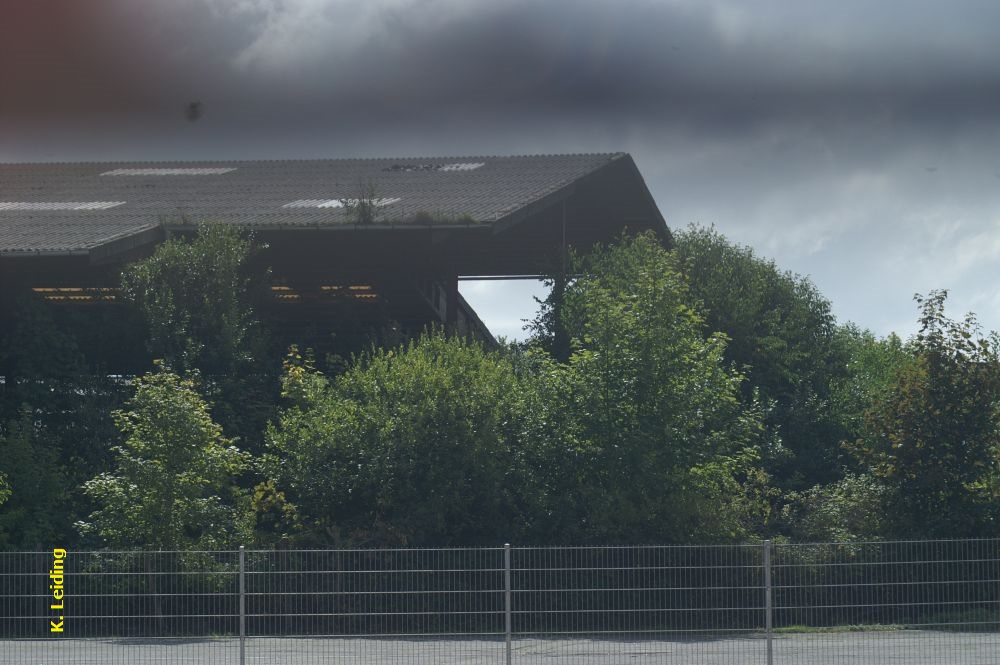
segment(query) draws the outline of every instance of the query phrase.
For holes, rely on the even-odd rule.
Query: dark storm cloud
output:
[[[758,26],[756,17],[742,13],[740,3],[714,11],[705,5],[625,3],[550,2],[546,3],[503,3],[474,12],[455,10],[461,3],[436,4],[440,12],[456,11],[458,16],[423,24],[419,13],[431,5],[417,4],[387,13],[383,25],[392,24],[346,51],[318,48],[285,61],[268,49],[266,31],[252,49],[241,53],[247,76],[259,76],[264,94],[280,79],[283,95],[294,101],[297,89],[313,104],[294,110],[301,120],[323,122],[324,114],[333,111],[349,123],[375,117],[403,122],[412,117],[498,116],[508,114],[557,117],[596,117],[620,123],[657,121],[688,131],[739,133],[802,118],[829,124],[872,113],[932,125],[981,121],[1000,111],[1000,54],[993,40],[941,39],[918,43],[894,38],[891,24],[869,35],[848,24],[849,34],[819,37],[811,24]]]
[[[980,118],[997,111],[1000,52],[992,39],[940,31],[927,15],[926,40],[894,37],[894,15],[872,16],[863,11],[827,17],[829,27],[808,22],[765,24],[742,3],[664,3],[510,2],[485,5],[471,12],[460,3],[419,3],[391,8],[377,21],[360,27],[371,31],[369,40],[350,40],[351,48],[339,50],[335,32],[328,47],[307,44],[297,58],[280,43],[282,32],[260,30],[253,46],[239,55],[247,75],[256,75],[269,86],[279,79],[290,94],[295,89],[351,118],[376,112],[390,115],[529,112],[579,116],[621,113],[630,118],[656,118],[712,129],[738,130],[776,119],[803,117],[842,117],[846,113],[901,113],[930,120],[955,113]],[[422,14],[435,10],[446,15],[430,22]],[[864,24],[872,19],[886,22],[877,28]]]
[[[1000,110],[1000,49],[985,25],[1000,25],[1000,6],[987,4],[973,21],[942,6],[908,3],[905,12],[858,2],[834,8],[790,9],[767,2],[530,2],[476,3],[453,1],[355,3],[313,0],[180,0],[147,2],[44,0],[19,4],[4,30],[5,111],[24,117],[128,116],[176,111],[195,98],[236,121],[325,126],[335,117],[348,125],[477,115],[485,119],[509,114],[605,117],[623,123],[657,119],[690,130],[748,132],[764,124],[806,117],[832,123],[847,116],[881,114],[932,123],[981,120]]]

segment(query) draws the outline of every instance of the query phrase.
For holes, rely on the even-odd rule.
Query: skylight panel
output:
[[[432,164],[394,164],[382,169],[383,172],[409,172],[432,171],[436,171],[440,165]]]
[[[125,201],[102,201],[80,202],[6,202],[0,201],[0,211],[70,211],[103,210],[108,209],[122,205],[126,203]]]
[[[100,176],[172,176],[195,175],[215,175],[228,173],[236,170],[236,167],[200,167],[198,168],[125,168],[108,171],[101,173]]]
[[[284,208],[341,208],[346,205],[351,207],[359,205],[361,199],[303,199],[287,203],[282,206]],[[376,207],[384,207],[402,200],[398,197],[393,198],[376,198],[371,201]]]
[[[339,208],[344,206],[341,201],[337,199],[303,199],[287,203],[282,206],[284,208]]]
[[[469,171],[477,169],[485,165],[485,163],[478,162],[480,163],[454,163],[442,165],[438,170],[441,171]]]
[[[369,201],[377,207],[384,207],[402,200],[398,197],[393,198],[376,198]],[[356,199],[353,198],[349,199],[345,199],[341,202],[352,207],[357,206],[362,203],[362,199]]]
[[[485,165],[485,163],[479,162],[468,162],[464,163],[449,163],[445,164],[423,163],[395,164],[381,170],[385,172],[436,172],[459,171],[469,171],[477,169]]]

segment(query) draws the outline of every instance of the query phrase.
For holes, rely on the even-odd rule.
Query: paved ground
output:
[[[773,643],[774,665],[997,665],[1000,661],[1000,633],[967,633],[924,631],[893,631],[784,635],[776,636]],[[246,643],[246,665],[315,665],[336,663],[426,665],[505,664],[503,640],[476,639],[249,638]],[[570,639],[517,639],[513,641],[512,662],[516,665],[616,665],[621,664],[766,665],[766,642],[759,635],[740,638],[672,640]],[[239,643],[234,639],[200,640],[58,640],[0,640],[0,663],[8,665],[239,665]]]

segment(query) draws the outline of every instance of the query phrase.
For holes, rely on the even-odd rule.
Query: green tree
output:
[[[569,359],[571,347],[563,316],[563,310],[566,288],[570,280],[563,269],[544,279],[542,285],[548,289],[548,295],[543,299],[535,298],[538,308],[535,318],[529,322],[526,328],[532,334],[527,345],[542,350],[556,360],[564,363]]]
[[[4,340],[1,365],[5,374],[0,393],[0,469],[5,469],[14,494],[0,516],[0,539],[8,547],[33,548],[51,542],[52,536],[71,547],[72,524],[90,510],[80,484],[107,467],[111,460],[110,448],[119,437],[109,413],[123,404],[127,392],[119,379],[101,374],[77,343],[90,336],[101,319],[92,307],[83,308],[92,314],[45,304],[36,298],[24,298],[16,309],[8,337]]]
[[[494,543],[510,535],[517,511],[511,497],[518,482],[515,445],[521,389],[511,364],[495,353],[486,352],[477,344],[436,330],[393,350],[371,349],[332,382],[294,354],[287,365],[282,387],[289,404],[268,434],[267,474],[295,505],[309,533],[302,538],[322,542],[417,544]]]
[[[838,543],[879,540],[890,534],[889,491],[881,479],[867,473],[848,473],[844,478],[826,485],[818,485],[801,492],[792,492],[785,496],[779,520],[779,529],[783,535],[797,542],[834,542]]]
[[[196,369],[207,375],[230,374],[250,368],[263,356],[263,338],[250,303],[251,289],[255,285],[249,265],[254,252],[252,241],[244,232],[230,225],[202,225],[194,239],[175,236],[160,245],[151,257],[126,266],[121,277],[123,298],[140,310],[148,326],[149,347],[155,358],[163,359],[171,369],[180,372]]]
[[[251,304],[269,276],[255,259],[256,250],[251,238],[243,231],[227,225],[202,225],[193,239],[174,236],[158,247],[152,256],[127,266],[121,277],[123,298],[140,312],[148,327],[148,345],[153,357],[164,361],[169,368],[181,374],[195,370],[201,373],[204,391],[213,403],[213,414],[229,434],[237,436],[250,449],[257,448],[265,425],[273,410],[276,367],[268,365],[266,336]]]
[[[890,536],[893,530],[891,497],[895,496],[884,479],[873,474],[867,464],[861,463],[853,456],[845,458],[846,476],[835,481],[803,490],[789,492],[784,496],[777,527],[781,534],[801,542],[844,542],[874,540]],[[833,378],[831,386],[831,400],[833,412],[845,434],[845,448],[850,451],[854,442],[867,435],[867,417],[873,405],[890,397],[902,370],[914,362],[913,349],[894,334],[881,338],[852,324],[847,324],[837,329],[838,343],[847,355],[846,375]]]
[[[6,504],[0,499],[0,549],[46,549],[56,542],[68,545],[66,530],[72,525],[73,514],[69,500],[71,488],[63,465],[60,461],[57,448],[52,446],[41,429],[35,422],[31,408],[25,408],[17,418],[8,422],[4,428],[0,428],[0,480],[6,479],[6,483],[0,483],[0,496],[7,498]]]
[[[706,333],[704,320],[697,310],[675,255],[665,250],[652,235],[643,235],[596,251],[578,263],[573,272],[583,275],[567,286],[562,307],[563,324],[574,349],[566,364],[550,363],[542,372],[548,383],[544,424],[558,424],[540,440],[550,440],[545,496],[551,500],[549,528],[575,540],[685,542],[745,537],[756,509],[747,504],[746,486],[759,476],[757,462],[761,415],[758,405],[739,402],[741,376],[725,364],[726,336]]]
[[[159,549],[212,548],[229,547],[248,535],[245,512],[237,501],[232,477],[246,469],[248,459],[211,419],[207,406],[196,390],[194,381],[164,369],[137,379],[135,396],[127,402],[127,408],[114,414],[116,424],[125,436],[125,441],[115,449],[115,467],[113,471],[99,474],[84,485],[84,491],[98,506],[87,522],[78,523],[81,531],[98,535],[111,546]]]
[[[838,345],[843,348],[847,357],[846,373],[833,379],[831,383],[831,399],[833,410],[845,435],[845,441],[853,441],[864,436],[866,425],[866,415],[872,404],[885,399],[893,390],[900,371],[915,360],[913,348],[905,343],[894,333],[880,339],[868,330],[863,330],[852,324],[847,324],[838,330]]]
[[[38,379],[69,380],[87,371],[86,361],[78,346],[76,339],[55,322],[51,307],[46,307],[39,299],[28,297],[19,301],[14,315],[10,333],[4,340],[4,348],[2,356],[6,390],[21,389],[17,396],[23,402],[36,402],[35,396],[48,394],[51,389]],[[15,412],[21,408],[19,404],[14,407]]]
[[[827,483],[841,477],[841,442],[845,435],[831,401],[830,384],[844,376],[848,357],[839,340],[831,306],[808,279],[779,269],[772,261],[758,257],[750,247],[735,245],[713,229],[693,226],[675,234],[676,251],[690,280],[691,294],[704,305],[707,330],[723,332],[729,339],[724,358],[745,372],[748,378],[742,389],[745,402],[757,396],[770,405],[765,422],[777,446],[765,450],[765,463],[775,482],[787,489],[803,489],[817,483]]]
[[[892,491],[890,502],[896,536],[964,537],[999,534],[1000,462],[1000,339],[995,332],[984,337],[973,314],[958,322],[945,316],[946,291],[933,291],[927,297],[915,296],[921,308],[920,330],[911,343],[915,360],[901,367],[889,392],[875,403],[867,415],[867,435],[853,446],[856,453]]]

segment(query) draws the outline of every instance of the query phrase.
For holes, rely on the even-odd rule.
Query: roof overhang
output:
[[[667,246],[672,242],[668,228],[631,156],[623,154],[590,157],[563,179],[546,178],[541,168],[549,158],[555,166],[574,156],[530,157],[542,186],[535,190],[525,187],[519,174],[512,180],[510,161],[496,177],[518,183],[520,194],[505,205],[501,196],[492,212],[480,212],[480,219],[424,224],[390,217],[372,224],[349,223],[289,211],[287,216],[248,211],[221,221],[249,229],[271,246],[271,259],[281,253],[292,268],[304,261],[333,270],[386,269],[491,277],[542,275],[553,271],[553,262],[569,247],[586,250],[595,243],[612,242],[624,232],[653,231]],[[144,220],[137,212],[122,213],[125,206],[103,213],[86,211],[87,219],[104,218],[102,237],[92,237],[80,246],[0,249],[0,260],[40,257],[84,258],[92,265],[122,263],[147,254],[168,235],[193,232],[202,219],[195,215],[157,216]],[[60,228],[72,229],[72,215],[36,216],[53,227],[46,235],[57,240]],[[478,190],[488,199],[491,195],[488,181],[477,190],[454,179],[469,190],[456,190],[472,202]],[[495,158],[498,162],[523,158]],[[98,184],[113,182],[103,178]],[[18,222],[29,225],[31,219]]]

